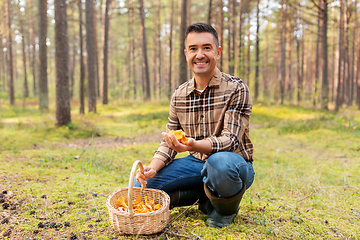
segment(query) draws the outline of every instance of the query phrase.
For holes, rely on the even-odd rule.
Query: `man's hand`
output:
[[[164,139],[169,147],[179,153],[188,151],[192,151],[194,150],[195,140],[191,138],[188,139],[188,145],[183,144],[178,141],[176,137],[173,133],[169,136],[167,133],[163,132],[162,134]]]
[[[146,185],[147,183],[146,179],[151,178],[155,176],[157,172],[153,167],[147,166],[143,166],[144,170],[144,174],[142,173],[141,173],[140,169],[137,170],[136,179],[137,181],[143,185]]]

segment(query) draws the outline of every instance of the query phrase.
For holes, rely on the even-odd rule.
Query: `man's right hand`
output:
[[[141,173],[140,169],[137,170],[136,179],[137,181],[143,185],[146,185],[147,183],[146,179],[151,178],[155,176],[157,172],[153,167],[149,166],[143,166],[144,170],[144,174],[142,173]]]

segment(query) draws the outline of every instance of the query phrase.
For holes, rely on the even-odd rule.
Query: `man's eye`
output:
[[[192,51],[196,50],[196,48],[190,48],[191,52]]]

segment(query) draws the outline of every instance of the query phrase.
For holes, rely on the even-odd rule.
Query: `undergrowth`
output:
[[[139,159],[145,164],[150,162],[153,152],[157,149],[160,132],[164,130],[168,114],[168,103],[126,103],[118,105],[99,106],[97,114],[78,115],[77,110],[72,110],[72,123],[61,127],[55,126],[54,111],[39,112],[35,106],[18,107],[2,106],[0,113],[0,193],[9,208],[0,207],[0,236],[9,239],[70,239],[76,237],[80,239],[171,239],[178,238],[164,233],[148,236],[120,236],[111,228],[105,202],[110,193],[128,185],[130,170],[134,161]],[[338,113],[296,107],[265,104],[255,104],[251,118],[250,136],[254,144],[254,167],[256,174],[254,183],[245,194],[235,223],[223,229],[207,228],[204,223],[206,216],[194,206],[173,223],[172,230],[177,233],[191,237],[199,236],[203,239],[359,239],[360,203],[359,177],[360,167],[360,112],[345,110]],[[171,210],[170,219],[174,219],[184,211],[184,207]]]

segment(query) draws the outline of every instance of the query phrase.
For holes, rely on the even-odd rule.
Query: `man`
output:
[[[182,129],[189,139],[188,145],[180,144],[174,134],[162,133],[163,139],[150,164],[144,167],[145,173],[137,172],[135,187],[146,183],[148,188],[154,188],[163,190],[169,194],[171,199],[171,207],[191,205],[199,198],[199,209],[208,215],[205,224],[211,227],[223,227],[231,224],[237,215],[242,197],[246,189],[250,187],[254,179],[254,171],[252,166],[253,156],[253,146],[249,138],[249,119],[252,108],[252,101],[249,90],[245,83],[240,79],[221,72],[216,66],[220,56],[221,51],[216,30],[211,25],[204,23],[196,23],[188,26],[185,36],[185,53],[188,65],[193,73],[194,77],[177,88],[171,99],[168,123],[166,127],[166,132]],[[176,154],[189,151],[190,155],[182,158],[174,159]]]

